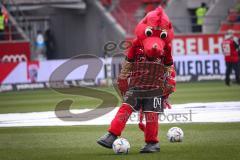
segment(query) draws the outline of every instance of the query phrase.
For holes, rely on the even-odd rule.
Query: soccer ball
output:
[[[127,139],[123,138],[119,138],[115,140],[112,146],[113,150],[116,154],[128,154],[130,147],[130,145]]]
[[[171,142],[182,142],[183,141],[184,133],[181,128],[177,127],[173,127],[169,129],[167,135],[168,140]]]

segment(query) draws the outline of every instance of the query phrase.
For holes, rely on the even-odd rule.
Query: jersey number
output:
[[[225,56],[229,56],[230,55],[231,47],[230,49],[230,44],[223,44],[223,52]]]
[[[157,97],[154,97],[154,101],[153,104],[154,102],[153,106],[156,110],[157,107],[161,108],[162,106],[162,102],[161,104],[162,99]]]

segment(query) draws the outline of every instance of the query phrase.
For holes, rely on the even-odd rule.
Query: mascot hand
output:
[[[172,107],[168,99],[169,98],[165,98],[164,97],[163,102],[164,109],[171,109]]]
[[[165,77],[170,77],[171,75],[174,71],[174,70],[173,66],[164,66]]]
[[[176,83],[175,79],[174,79],[171,77],[167,77],[165,85],[165,90],[172,93],[173,92],[176,90]]]
[[[173,66],[168,67],[166,68],[165,66],[165,80],[163,94],[164,95],[170,94],[176,90],[176,83],[175,79],[176,73]]]
[[[124,96],[124,95],[128,89],[128,78],[130,75],[132,68],[133,64],[131,62],[125,61],[124,61],[122,65],[122,68],[117,80],[117,84],[118,88],[120,91],[122,96]]]

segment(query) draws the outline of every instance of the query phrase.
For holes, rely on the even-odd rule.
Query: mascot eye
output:
[[[145,30],[145,34],[147,37],[152,36],[153,32],[150,28],[148,28]]]
[[[162,31],[160,35],[161,40],[162,39],[165,39],[167,36],[167,32],[166,31]]]

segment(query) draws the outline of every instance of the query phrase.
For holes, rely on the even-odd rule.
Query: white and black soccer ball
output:
[[[168,140],[171,142],[182,142],[184,137],[184,133],[181,128],[177,127],[173,127],[169,129],[167,135]]]
[[[128,153],[130,149],[130,144],[127,139],[123,138],[119,138],[115,140],[112,146],[113,150],[116,154],[128,154]]]

